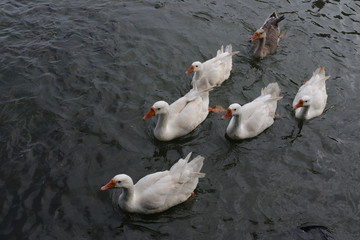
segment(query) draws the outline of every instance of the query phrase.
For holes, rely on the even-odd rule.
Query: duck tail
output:
[[[170,169],[170,175],[171,175],[177,178],[177,179],[181,179],[182,174],[187,167],[189,159],[190,159],[192,152],[190,152],[185,158],[185,159],[180,158]]]
[[[234,51],[233,53],[232,49],[232,45],[230,44],[228,44],[225,48],[225,52],[229,53],[230,55],[231,56],[232,56],[239,53],[239,51]]]
[[[203,165],[203,162],[205,158],[199,155],[192,160],[192,161],[187,164],[187,166],[190,170],[192,172],[195,174],[200,175],[205,175],[204,173],[200,173],[200,171]]]
[[[229,44],[225,47],[225,52],[232,53],[232,46],[233,45]]]
[[[276,12],[275,11],[273,12],[269,15],[269,18],[278,18],[278,16]]]
[[[267,101],[269,102],[274,101],[278,101],[282,99],[283,97],[284,96],[281,96],[277,97],[273,97],[268,99]]]
[[[279,22],[280,22],[285,19],[285,16],[283,15],[277,18],[276,19],[274,22],[275,25],[277,26]]]
[[[204,178],[206,174],[204,173],[197,172],[193,172],[192,175],[192,177],[203,178]]]
[[[219,50],[217,50],[217,56],[218,56],[223,53],[224,53],[224,49],[223,44]]]
[[[318,68],[317,68],[313,74],[313,78],[321,80],[325,82],[329,77],[330,79],[330,76],[325,76],[325,67],[321,66]]]
[[[186,159],[184,159],[187,164],[188,162],[189,161],[192,154],[192,152],[191,152],[184,158]]]
[[[271,95],[273,99],[274,98],[275,98],[279,97],[280,93],[280,91],[281,91],[279,86],[278,83],[274,82],[274,83],[267,84],[269,85],[267,86],[261,90],[261,94],[262,96],[267,95]]]

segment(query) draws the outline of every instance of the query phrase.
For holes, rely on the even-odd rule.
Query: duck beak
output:
[[[226,112],[221,118],[221,119],[225,119],[231,117],[232,116],[232,112],[230,108],[228,108]]]
[[[301,107],[303,107],[303,101],[301,98],[296,105],[295,105],[293,109],[295,110]]]
[[[252,35],[251,40],[251,41],[255,41],[255,40],[259,39],[259,34],[256,32]]]
[[[116,187],[115,186],[115,180],[113,179],[111,179],[107,184],[101,187],[101,189],[102,191]]]
[[[145,120],[151,117],[155,116],[155,109],[156,108],[152,107],[150,109],[143,118]]]
[[[186,74],[188,74],[194,72],[194,66],[190,66],[185,73]]]

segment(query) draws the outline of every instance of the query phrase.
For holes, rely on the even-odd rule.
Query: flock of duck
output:
[[[228,44],[225,48],[221,47],[215,57],[202,63],[197,61],[190,66],[185,73],[194,73],[192,81],[192,89],[186,94],[171,104],[164,101],[159,101],[154,104],[143,118],[145,120],[154,116],[159,116],[154,131],[154,136],[161,141],[169,141],[188,134],[204,121],[210,112],[220,113],[221,107],[209,108],[209,91],[221,85],[230,75],[232,68],[232,56],[239,52],[232,52],[232,46]],[[161,212],[185,201],[192,196],[200,178],[206,175],[200,172],[204,158],[198,155],[190,163],[191,152],[185,159],[181,159],[168,170],[147,175],[138,181],[135,185],[130,177],[124,174],[117,175],[100,189],[122,188],[124,192],[119,196],[118,204],[124,211],[146,214]],[[222,118],[231,118],[225,133],[232,139],[237,140],[255,137],[273,124],[278,101],[281,99],[279,85],[275,82],[263,88],[259,97],[242,106],[236,103],[230,104]],[[327,100],[325,81],[330,77],[325,75],[325,67],[319,67],[308,81],[301,86],[296,95],[292,104],[295,111],[295,118],[306,120],[319,116],[324,110]],[[263,26],[252,35],[251,40],[253,55],[259,59],[275,52],[281,37],[278,23],[283,20],[284,16],[279,17],[274,11],[266,20]]]

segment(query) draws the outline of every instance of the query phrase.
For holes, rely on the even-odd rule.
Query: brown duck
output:
[[[259,29],[253,34],[251,38],[252,46],[252,50],[254,57],[261,58],[263,58],[269,54],[275,53],[280,37],[280,30],[277,24],[285,18],[284,16],[278,17],[278,15],[274,11],[268,18],[260,29]]]

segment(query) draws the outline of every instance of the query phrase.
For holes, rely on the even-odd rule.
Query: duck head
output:
[[[198,61],[195,62],[194,61],[190,67],[189,67],[185,73],[188,74],[194,72],[200,71],[201,69],[202,63]]]
[[[232,116],[240,115],[240,113],[241,105],[236,103],[235,103],[233,104],[232,104],[228,107],[226,112],[222,117],[222,119],[224,119],[228,118]]]
[[[294,107],[294,111],[295,110],[301,107],[309,107],[311,102],[311,98],[308,96],[303,96]]]
[[[266,37],[266,33],[264,29],[259,29],[252,35],[251,40],[252,41],[254,41],[258,39],[262,39]]]
[[[156,115],[163,114],[167,113],[169,105],[167,102],[163,101],[158,101],[153,105],[143,118],[145,120]]]
[[[133,182],[131,178],[128,175],[124,174],[119,174],[114,177],[105,185],[101,187],[101,190],[105,190],[113,188],[130,188],[132,185],[133,187]]]

